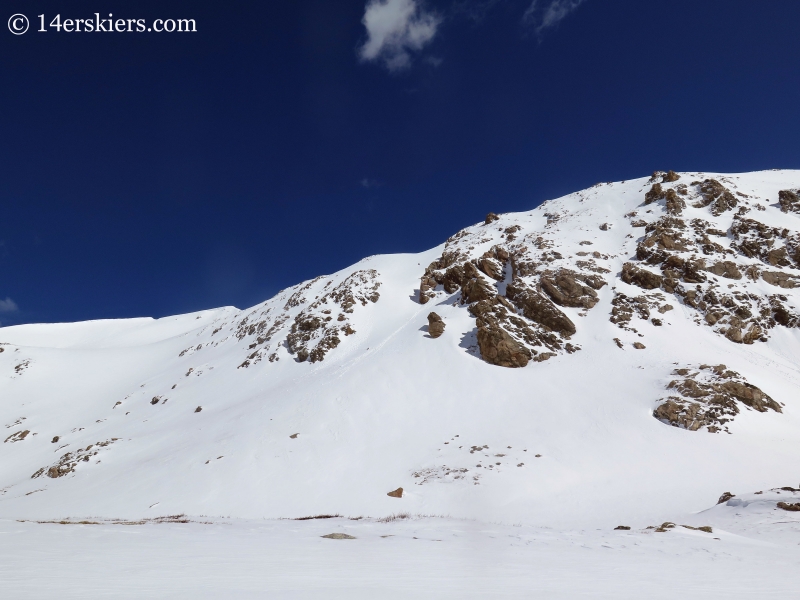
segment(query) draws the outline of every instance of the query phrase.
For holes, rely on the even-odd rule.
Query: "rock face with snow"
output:
[[[313,514],[382,514],[396,510],[488,518],[571,522],[590,507],[616,524],[638,515],[649,518],[673,502],[680,508],[706,505],[724,489],[755,489],[789,476],[800,455],[800,329],[800,171],[777,171],[730,175],[666,172],[631,181],[603,184],[543,204],[531,212],[489,216],[421,254],[371,257],[350,268],[285,289],[266,302],[242,311],[231,307],[169,318],[19,326],[0,329],[0,419],[8,431],[0,448],[0,515],[146,517],[151,506],[174,513],[283,517]],[[402,495],[386,494],[402,484]]]

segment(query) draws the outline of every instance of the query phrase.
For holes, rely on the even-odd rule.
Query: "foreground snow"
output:
[[[723,506],[681,520],[713,526],[712,533],[677,526],[662,532],[636,527],[627,532],[604,529],[561,530],[523,525],[497,525],[445,518],[411,518],[384,522],[338,518],[302,521],[281,520],[195,519],[206,523],[126,525],[67,525],[0,520],[0,579],[5,597],[45,598],[266,598],[542,598],[685,599],[794,598],[800,585],[800,513],[778,514],[766,504]],[[326,539],[320,536],[343,532],[356,539]]]

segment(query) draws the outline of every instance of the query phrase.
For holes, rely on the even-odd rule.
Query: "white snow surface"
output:
[[[0,444],[0,576],[12,597],[42,597],[60,581],[66,597],[88,591],[93,598],[124,589],[129,597],[221,597],[208,590],[227,590],[227,597],[254,597],[268,589],[277,597],[313,597],[323,589],[351,597],[397,597],[415,591],[427,597],[631,597],[645,589],[647,597],[784,597],[800,583],[799,512],[781,511],[775,502],[800,495],[771,489],[800,485],[800,330],[776,326],[765,343],[735,344],[694,319],[695,309],[674,301],[660,328],[640,319],[633,333],[608,322],[614,289],[634,296],[642,291],[618,279],[623,264],[634,255],[643,230],[631,227],[628,212],[653,220],[663,214],[663,204],[641,205],[651,181],[643,179],[603,184],[464,231],[477,256],[502,240],[502,229],[519,224],[518,237],[548,235],[563,257],[588,249],[608,257],[596,261],[610,272],[593,309],[561,308],[578,328],[571,341],[582,350],[516,369],[487,365],[475,348],[475,320],[457,298],[441,291],[426,305],[419,304],[420,277],[445,245],[417,254],[372,256],[345,270],[295,286],[250,309],[223,308],[174,317],[0,327],[0,422],[9,437],[28,430],[25,438]],[[686,431],[659,421],[652,414],[676,365],[725,364],[782,404],[783,413],[742,410],[726,432]],[[299,362],[284,340],[301,310],[337,322],[340,305],[315,302],[342,284],[356,297],[345,322],[353,329],[318,362]],[[713,177],[764,208],[746,215],[772,226],[800,230],[800,216],[778,210],[778,190],[800,188],[800,171],[769,171],[735,175],[682,173],[681,183]],[[141,519],[186,514],[193,523],[116,526],[109,519]],[[68,451],[81,458],[66,476],[46,476]],[[427,335],[427,314],[433,310],[443,318],[447,329],[438,340]],[[798,292],[755,281],[747,289],[783,294],[798,307]],[[688,203],[684,217],[727,223]],[[63,519],[103,521],[101,525],[57,525],[32,522]],[[402,512],[427,517],[380,523],[374,519]],[[351,532],[357,540],[326,540],[318,536],[335,531]],[[343,518],[307,521],[278,520],[337,513]],[[661,534],[645,529],[667,521],[680,525]],[[714,526],[714,534],[681,528],[681,524]],[[715,507],[726,490],[737,497]],[[386,496],[402,486],[402,499]],[[632,531],[612,531],[622,523]]]

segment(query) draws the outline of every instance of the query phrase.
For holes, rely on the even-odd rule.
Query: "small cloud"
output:
[[[18,306],[13,300],[8,297],[4,300],[0,299],[0,313],[13,313],[19,310]]]
[[[367,31],[367,39],[359,49],[359,56],[362,62],[381,61],[389,71],[398,72],[410,67],[412,53],[420,51],[432,41],[441,22],[441,17],[422,8],[420,0],[368,0],[362,22]]]
[[[523,22],[533,27],[538,36],[543,30],[555,27],[565,18],[571,13],[575,11],[585,0],[534,0],[523,16]]]
[[[451,10],[452,14],[463,16],[477,24],[482,22],[488,12],[501,0],[460,0],[455,2]]]
[[[423,58],[424,62],[434,67],[435,68],[439,67],[443,62],[443,59],[439,57],[438,57],[431,56]]]
[[[364,178],[359,182],[362,187],[366,189],[370,189],[379,187],[382,185],[379,181],[372,179]]]

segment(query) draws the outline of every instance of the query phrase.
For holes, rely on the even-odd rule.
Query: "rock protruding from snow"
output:
[[[445,328],[445,324],[440,316],[436,312],[431,312],[428,316],[428,331],[429,335],[433,338],[437,338],[441,336],[444,332]]]
[[[676,394],[669,397],[654,410],[654,416],[665,423],[692,431],[704,428],[713,434],[723,430],[728,431],[726,424],[733,420],[740,412],[740,404],[761,413],[771,410],[778,413],[782,412],[781,406],[759,388],[749,383],[738,373],[728,369],[724,364],[714,366],[702,365],[697,368],[679,368],[672,372],[680,378],[672,380],[666,388]]]

